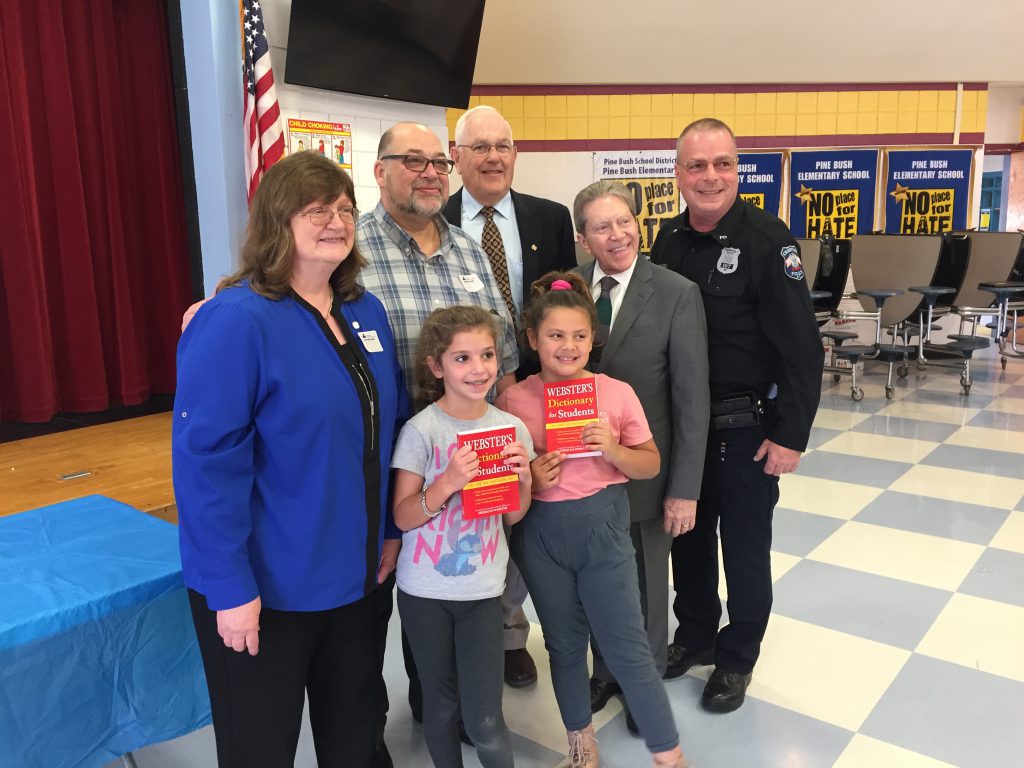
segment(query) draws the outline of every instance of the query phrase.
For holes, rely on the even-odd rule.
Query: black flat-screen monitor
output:
[[[484,9],[484,0],[292,0],[285,75],[285,83],[445,107],[466,108],[469,100]]]

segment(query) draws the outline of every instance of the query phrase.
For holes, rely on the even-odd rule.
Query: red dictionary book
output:
[[[457,447],[468,445],[476,452],[480,463],[479,476],[462,488],[463,519],[467,520],[518,511],[520,507],[518,476],[504,461],[508,458],[501,453],[505,446],[517,440],[516,429],[508,425],[461,432],[457,434]]]
[[[549,452],[557,450],[571,458],[601,455],[599,451],[590,450],[582,444],[581,433],[586,424],[598,420],[599,416],[596,387],[596,377],[591,377],[544,384],[545,408],[546,448]]]

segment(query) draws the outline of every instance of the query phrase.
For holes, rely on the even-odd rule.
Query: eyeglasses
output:
[[[327,226],[333,219],[336,213],[341,221],[350,224],[355,222],[359,214],[358,209],[353,206],[345,206],[335,210],[328,207],[319,207],[297,214],[306,217],[313,226]]]
[[[422,155],[410,154],[394,154],[382,156],[380,160],[401,160],[406,168],[411,171],[418,173],[425,171],[428,165],[432,165],[437,174],[449,175],[454,167],[454,162],[447,158],[428,158]]]
[[[507,156],[515,150],[515,145],[506,143],[496,144],[479,143],[471,145],[456,145],[457,147],[469,149],[475,156],[483,157],[488,155],[493,148],[499,156]]]
[[[691,174],[702,174],[706,172],[709,164],[713,166],[716,172],[724,174],[737,170],[738,159],[733,157],[721,157],[715,159],[709,163],[707,160],[690,160],[685,162],[681,162],[677,159],[675,162],[683,168],[686,173]]]

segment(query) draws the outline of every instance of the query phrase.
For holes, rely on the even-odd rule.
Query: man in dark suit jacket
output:
[[[652,480],[631,480],[627,485],[631,514],[630,531],[636,553],[642,604],[652,651],[660,673],[665,674],[668,658],[668,570],[673,538],[692,530],[701,486],[710,410],[706,324],[700,290],[693,282],[638,256],[639,234],[631,193],[619,182],[598,181],[578,193],[573,209],[581,244],[596,260],[577,268],[598,299],[601,295],[601,280],[608,275],[617,281],[609,291],[611,319],[607,341],[592,352],[590,369],[624,381],[632,386],[642,405],[661,456],[661,472]],[[595,646],[591,697],[592,709],[598,712],[619,689]],[[636,730],[627,713],[627,725],[635,736]]]
[[[529,302],[529,285],[548,272],[557,270],[564,271],[575,267],[577,263],[571,219],[567,207],[551,200],[521,193],[510,189],[508,193],[515,216],[516,230],[522,250],[521,284],[517,285],[514,280],[512,287],[519,311]],[[469,190],[469,184],[463,176],[464,187],[450,197],[443,211],[444,216],[450,223],[463,228],[463,196],[472,194]]]
[[[485,248],[494,266],[496,258],[507,272],[509,293],[506,300],[517,323],[523,309],[529,302],[529,288],[533,281],[552,270],[568,270],[576,265],[573,231],[568,208],[553,201],[516,192],[511,189],[516,158],[516,152],[510,125],[498,111],[482,105],[466,112],[457,123],[452,157],[463,182],[463,188],[450,196],[442,213],[450,223],[463,229]],[[533,684],[537,678],[536,666],[526,649],[529,622],[521,607],[528,591],[514,562],[510,560],[502,599],[505,649],[505,682],[515,688]],[[521,348],[521,361],[515,377],[520,380],[540,369],[534,353],[527,355]],[[484,238],[489,218],[501,239],[498,252],[494,252],[494,238]],[[503,282],[495,270],[499,285]]]
[[[551,200],[520,193],[512,189],[516,152],[509,123],[493,107],[481,106],[468,111],[460,118],[455,131],[456,144],[451,153],[464,187],[452,194],[443,210],[444,217],[451,223],[462,228],[485,247],[483,233],[489,209],[502,240],[516,320],[529,302],[530,284],[549,271],[572,269],[577,263],[572,222],[567,207]],[[524,372],[522,364],[517,379],[538,371],[540,366]]]

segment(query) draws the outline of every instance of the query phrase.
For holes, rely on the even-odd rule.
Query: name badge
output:
[[[382,352],[383,348],[376,331],[370,330],[372,331],[362,331],[358,333],[358,335],[362,342],[367,352]]]
[[[465,275],[459,275],[459,279],[464,289],[472,294],[483,289],[484,285],[478,276],[474,273],[470,273]]]
[[[738,257],[740,254],[740,249],[731,247],[726,247],[722,249],[717,265],[717,270],[723,274],[731,274],[737,269],[738,261]]]

